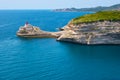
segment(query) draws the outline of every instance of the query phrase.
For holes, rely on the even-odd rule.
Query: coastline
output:
[[[61,29],[62,31],[55,32],[51,32],[45,31],[42,30],[37,27],[32,26],[24,27],[27,25],[25,24],[26,25],[22,28],[24,29],[25,28],[25,29],[29,28],[31,29],[27,31],[29,32],[26,31],[25,33],[21,32],[21,27],[20,29],[17,33],[16,35],[20,37],[29,38],[54,38],[58,41],[63,42],[61,41],[66,42],[67,42],[79,44],[84,45],[120,45],[119,34],[120,34],[119,31],[120,28],[118,27],[114,28],[116,29],[114,31],[113,28],[109,27],[111,28],[105,27],[106,25],[103,27],[97,29],[95,26],[93,26],[93,24],[97,24],[99,25],[107,23],[107,24],[114,25],[119,24],[119,21],[118,23],[114,22],[110,22],[104,21],[106,22],[100,22],[88,23],[84,23],[77,25],[70,24],[70,23],[62,28]],[[108,31],[104,33],[102,32],[100,32],[105,30],[108,29]],[[83,27],[80,25],[86,25],[86,27],[83,26]],[[90,28],[89,29],[90,24],[92,27]],[[37,32],[35,29],[37,28]],[[79,28],[76,28],[77,27]],[[94,28],[96,29],[93,29]],[[97,33],[96,31],[97,30]]]
[[[17,33],[17,35],[21,37],[38,38],[54,38],[58,41],[72,42],[74,43],[90,45],[105,44],[120,44],[120,14],[119,16],[120,11],[101,11],[103,12],[99,12],[91,14],[86,15],[72,19],[68,24],[63,27],[59,29],[61,31],[54,32],[50,32],[41,30],[40,28],[32,25],[27,22],[26,23],[25,25],[20,27]],[[107,17],[108,15],[110,17]],[[106,14],[107,16],[105,16]],[[99,19],[98,17],[99,15]]]

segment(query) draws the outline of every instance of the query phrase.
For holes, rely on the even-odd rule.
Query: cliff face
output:
[[[83,44],[120,44],[120,21],[111,22],[109,21],[104,21],[100,22],[96,22],[88,23],[72,24],[69,24],[64,27],[63,26],[64,32],[57,40],[60,41],[65,41],[78,43]]]

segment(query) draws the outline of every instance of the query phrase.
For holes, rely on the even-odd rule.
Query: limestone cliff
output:
[[[102,12],[93,13],[95,14],[90,14],[79,17],[76,18],[70,21],[70,23],[64,27],[63,28],[64,32],[57,40],[61,41],[65,41],[78,43],[85,44],[120,44],[120,11],[100,11]]]
[[[61,41],[65,41],[78,43],[83,44],[120,44],[120,21],[100,21],[96,22],[88,23],[72,24],[69,24],[64,27],[63,26],[64,32],[57,40]]]

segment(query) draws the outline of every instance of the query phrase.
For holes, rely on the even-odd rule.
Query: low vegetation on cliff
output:
[[[71,21],[71,23],[75,24],[84,23],[94,22],[99,21],[120,21],[120,11],[116,11],[118,10],[114,11],[101,11],[93,14],[89,14],[76,18]]]

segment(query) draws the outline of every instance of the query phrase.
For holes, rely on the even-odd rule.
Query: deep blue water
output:
[[[54,39],[28,39],[20,38],[16,36],[16,31],[18,30],[19,26],[23,25],[27,21],[32,24],[40,27],[41,29],[49,31],[56,31],[56,28],[62,27],[68,23],[71,19],[82,15],[88,14],[91,12],[57,12],[37,10],[26,10],[28,11],[22,10],[1,10],[0,13],[0,80],[120,80],[120,46],[116,46],[108,45],[110,46],[105,45],[99,46],[91,46],[81,45],[69,43],[62,42],[58,42]]]

